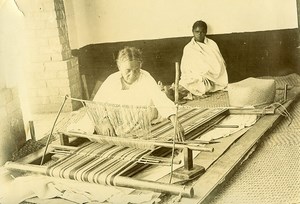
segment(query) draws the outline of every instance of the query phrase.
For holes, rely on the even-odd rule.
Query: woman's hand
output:
[[[176,127],[176,135],[175,140],[181,142],[183,142],[185,140],[184,135],[184,130],[180,123],[179,122],[178,120],[176,125],[175,115],[171,115],[169,118],[169,119],[174,127],[175,129]]]
[[[108,117],[105,117],[102,122],[101,124],[102,128],[101,128],[102,130],[101,131],[103,135],[112,136],[116,136],[115,130],[114,129]]]

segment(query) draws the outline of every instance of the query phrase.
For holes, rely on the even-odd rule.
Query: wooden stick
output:
[[[67,150],[74,151],[78,149],[78,147],[71,146],[59,145],[53,144],[51,144],[48,146],[54,149],[58,149]]]
[[[57,121],[59,116],[60,116],[60,112],[61,113],[66,101],[68,97],[68,96],[67,94],[64,98],[64,100],[58,112],[52,127],[50,134],[48,136],[46,143],[45,149],[43,155],[41,159],[41,161],[40,165],[42,165],[44,161],[45,156],[50,142],[50,139],[52,135]]]
[[[108,184],[115,186],[124,187],[143,190],[150,190],[156,192],[165,193],[169,193],[177,195],[180,194],[183,196],[188,197],[193,197],[194,193],[193,187],[190,187],[172,184],[168,184],[160,182],[151,181],[131,178],[132,177],[117,176]],[[16,170],[26,172],[38,173],[43,175],[47,175],[47,167],[45,166],[41,166],[29,164],[22,164],[14,162],[6,162],[5,167],[6,168],[12,170]],[[102,179],[97,179],[98,182],[102,184],[107,185],[106,183],[102,183]]]
[[[188,148],[191,150],[202,151],[209,152],[213,152],[214,150],[214,148],[210,147],[205,147],[197,145],[187,144],[179,144],[175,143],[175,148],[179,149],[183,149]],[[167,147],[172,148],[173,144],[169,143],[160,143],[156,142],[154,143],[156,146]]]
[[[100,135],[94,134],[87,134],[68,132],[62,132],[63,135],[69,136],[87,138],[93,141],[99,141],[109,143],[111,143],[122,146],[137,147],[146,147],[149,149],[153,149],[158,146],[172,148],[173,146],[174,145],[167,142],[158,142],[152,141],[131,139],[127,138],[113,137]],[[210,147],[204,147],[196,145],[180,144],[175,143],[175,148],[180,149],[186,148],[190,148],[192,150],[200,151],[213,152],[214,149]]]
[[[284,101],[285,103],[287,99],[288,85],[289,84],[285,84],[284,89],[283,103]]]
[[[49,145],[53,150],[49,153],[58,154],[63,154],[67,155],[72,154],[76,149],[77,151],[78,147],[67,146],[59,145]],[[146,161],[157,161],[159,163],[170,163],[170,158],[161,157],[157,156],[146,155],[141,158],[142,159],[136,160],[137,162],[144,161],[142,162],[146,163]],[[175,164],[179,164],[181,163],[181,159],[177,159],[179,158],[173,160]]]
[[[180,72],[179,68],[179,64],[177,61],[175,64],[175,90],[174,88],[175,96],[174,94],[175,100],[175,104],[178,104],[179,98],[179,91],[178,93],[179,85],[179,70]]]
[[[90,99],[89,95],[88,86],[87,88],[87,83],[85,75],[81,75],[82,83],[83,83],[83,87],[86,99],[89,100]]]
[[[213,127],[218,128],[239,128],[239,125],[216,125]]]

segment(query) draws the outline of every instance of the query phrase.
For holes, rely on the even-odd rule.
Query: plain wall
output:
[[[105,0],[65,0],[65,5],[69,31],[70,44],[72,49],[76,49],[91,44],[126,41],[180,37],[191,35],[191,27],[194,22],[201,19],[207,22],[209,27],[208,34],[219,34],[260,31],[286,29],[298,27],[297,20],[297,11],[296,0],[201,0],[115,0],[111,1]]]

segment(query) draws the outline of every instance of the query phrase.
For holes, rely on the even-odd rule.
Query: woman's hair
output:
[[[197,21],[193,24],[192,31],[194,31],[197,27],[201,27],[205,29],[207,32],[207,25],[204,21],[200,20],[198,21]]]
[[[123,49],[119,51],[117,59],[117,62],[131,61],[135,60],[141,62],[141,64],[143,60],[142,59],[142,53],[138,48],[132,47],[127,47],[123,48]]]

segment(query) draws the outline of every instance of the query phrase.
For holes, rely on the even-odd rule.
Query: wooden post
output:
[[[88,89],[85,75],[81,75],[81,77],[83,85],[85,96],[88,101],[90,99],[89,94],[89,93]]]
[[[36,141],[35,132],[34,125],[33,121],[29,121],[29,127],[31,138],[33,141]]]
[[[175,86],[174,93],[175,91],[174,95],[175,99],[175,104],[178,104],[179,100],[179,89],[178,91],[179,87],[179,70],[180,72],[179,67],[179,62],[175,62]]]
[[[188,148],[184,148],[183,150],[184,154],[184,168],[189,171],[190,170],[193,168],[193,155],[192,150]]]
[[[184,166],[181,167],[177,169],[173,172],[174,177],[175,177],[186,180],[195,178],[201,176],[205,171],[204,167],[199,165],[194,165],[193,162],[193,157],[192,150],[188,148],[184,148],[186,149],[183,149],[184,157]]]
[[[69,136],[66,135],[62,133],[59,133],[60,137],[60,144],[62,145],[66,145],[66,146],[70,144],[69,140]]]

